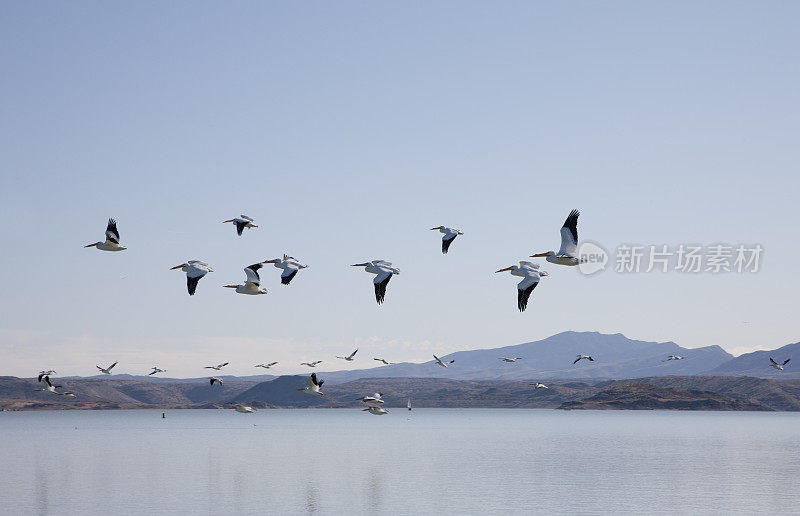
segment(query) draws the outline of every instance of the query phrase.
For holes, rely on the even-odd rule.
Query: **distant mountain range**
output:
[[[420,364],[404,363],[361,370],[316,372],[324,382],[325,397],[314,397],[296,390],[305,385],[307,375],[284,376],[256,375],[244,377],[216,374],[225,380],[224,385],[211,387],[206,378],[176,379],[151,376],[103,375],[87,378],[55,378],[56,382],[79,395],[73,400],[34,391],[40,384],[35,380],[0,376],[0,408],[68,408],[203,407],[237,400],[275,407],[352,406],[354,397],[378,391],[391,393],[392,403],[403,404],[406,397],[413,397],[420,406],[509,407],[552,407],[598,395],[601,388],[610,389],[622,382],[651,385],[657,389],[637,388],[609,391],[620,398],[611,401],[598,398],[573,407],[601,407],[623,405],[633,399],[643,407],[657,407],[664,403],[682,403],[688,407],[755,407],[749,401],[776,410],[800,410],[800,381],[771,382],[765,379],[795,380],[800,378],[800,343],[786,345],[776,350],[748,353],[735,358],[718,346],[688,349],[671,342],[650,342],[629,339],[621,334],[603,334],[595,332],[564,332],[539,341],[498,348],[463,351],[440,357],[446,362],[455,361],[449,368],[439,367],[433,360]],[[780,362],[795,357],[797,361],[788,363],[784,372],[769,367],[769,356]],[[551,385],[550,389],[532,392],[528,382],[543,381]],[[572,363],[578,354],[591,355],[595,360]],[[691,390],[706,391],[722,397],[711,398],[701,393],[699,399]],[[668,355],[681,355],[683,360],[666,360]],[[516,359],[511,364],[501,358]]]
[[[698,348],[684,348],[673,342],[655,342],[630,339],[621,334],[603,334],[596,332],[574,332],[570,331],[557,334],[542,340],[498,348],[461,351],[439,357],[446,361],[455,360],[454,364],[446,368],[436,365],[433,359],[424,363],[404,363],[356,370],[326,371],[320,368],[316,369],[318,375],[331,385],[363,378],[449,378],[461,380],[510,379],[614,379],[678,375],[742,375],[769,378],[800,378],[800,343],[790,344],[771,351],[759,351],[734,357],[717,345]],[[276,376],[266,374],[235,377],[210,370],[207,376],[188,379],[177,379],[155,376],[136,376],[123,374],[93,376],[92,379],[143,380],[165,383],[205,383],[212,372],[226,381],[240,381],[261,382],[271,380]],[[787,358],[797,357],[795,362],[790,362],[782,372],[769,367],[769,356],[781,362]],[[595,358],[593,362],[582,360],[576,364],[572,363],[577,354],[587,354]],[[679,355],[685,359],[666,361],[667,355]],[[502,357],[520,359],[512,363],[502,362]]]
[[[462,380],[495,379],[608,379],[671,375],[692,375],[709,371],[731,360],[733,356],[717,346],[688,349],[671,342],[650,342],[629,339],[621,334],[603,334],[595,332],[570,332],[556,334],[543,340],[498,348],[457,352],[439,357],[446,361],[456,360],[448,369],[438,366],[433,360],[420,364],[405,363],[368,369],[317,373],[330,383],[340,383],[360,378],[379,377],[453,378]],[[576,364],[572,362],[578,354],[587,354],[595,358],[593,362],[582,360]],[[667,355],[680,355],[686,359],[676,361],[666,361]],[[520,359],[512,363],[502,362],[503,357]],[[766,374],[769,367],[761,368]]]

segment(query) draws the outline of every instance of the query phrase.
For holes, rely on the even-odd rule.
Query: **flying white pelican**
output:
[[[455,360],[451,360],[448,362],[444,362],[439,358],[435,355],[433,355],[434,358],[437,364],[438,365],[442,367],[448,367],[448,364],[451,364],[455,362]]]
[[[560,231],[561,237],[561,246],[558,252],[550,251],[531,255],[531,257],[546,257],[546,261],[556,264],[572,266],[578,265],[582,262],[578,256],[578,239],[577,226],[578,218],[580,214],[578,210],[573,209],[568,216],[563,225]]]
[[[501,357],[500,360],[501,360],[508,363],[512,363],[517,361],[518,360],[523,359],[520,357],[511,358]]]
[[[375,393],[371,396],[363,396],[359,398],[355,399],[368,405],[375,404],[382,404],[385,402],[382,398],[382,393]]]
[[[60,394],[62,395],[69,398],[74,398],[77,396],[72,392],[64,392]]]
[[[100,250],[105,251],[121,251],[127,249],[127,248],[119,244],[120,238],[119,233],[117,229],[116,222],[112,217],[108,221],[106,232],[106,240],[103,242],[98,242],[86,245],[85,248],[91,247],[95,247]]]
[[[594,361],[592,357],[588,355],[584,355],[580,354],[575,356],[578,357],[574,360],[573,364],[574,364],[583,359],[587,359],[589,361]]]
[[[288,285],[300,269],[308,268],[308,265],[303,264],[293,257],[284,254],[282,259],[277,259],[267,260],[261,263],[272,263],[277,268],[283,269],[281,276],[281,283],[284,285]]]
[[[455,239],[459,235],[464,235],[461,231],[456,229],[443,226],[438,226],[440,227],[431,228],[431,230],[437,230],[445,235],[442,238],[442,253],[447,254],[450,246]]]
[[[96,365],[97,369],[104,374],[112,374],[110,370],[116,366],[118,362],[115,361],[115,362],[106,368],[102,368],[102,367]]]
[[[535,386],[535,389],[548,389],[548,388],[545,384],[539,382],[533,383],[532,383],[528,385]]]
[[[314,368],[312,367],[316,367],[319,363],[322,363],[322,360],[318,360],[316,361],[310,362],[306,362],[300,363],[300,365],[304,365]]]
[[[204,368],[212,369],[217,371],[221,370],[221,368],[229,364],[229,362],[225,362],[214,366],[204,366]]]
[[[264,363],[255,365],[254,367],[260,367],[266,369],[268,369],[277,364],[279,363],[277,362],[267,363],[269,364]]]
[[[55,386],[51,383],[49,376],[43,376],[44,387],[36,389],[38,391],[44,391],[48,392],[52,394],[61,394],[56,391],[57,388],[61,388],[60,384]]]
[[[771,356],[770,359],[770,365],[777,370],[783,370],[785,365],[791,360],[787,359],[781,363],[776,362]]]
[[[377,274],[373,281],[375,290],[375,294],[378,304],[383,304],[387,285],[391,278],[395,274],[399,274],[400,270],[392,266],[391,262],[380,260],[371,260],[373,261],[351,265],[355,267],[365,267],[365,271],[372,274]]]
[[[260,262],[243,268],[246,274],[246,279],[244,285],[225,285],[224,288],[234,288],[237,293],[253,295],[263,294],[267,294],[267,290],[263,288],[260,288],[260,277],[257,271],[263,266]]]
[[[222,379],[218,377],[209,377],[210,386],[212,386],[216,383],[219,383],[221,386],[223,383],[223,379]]]
[[[304,388],[299,388],[295,390],[303,391],[309,394],[314,395],[323,395],[320,389],[325,380],[317,380],[316,373],[312,373],[308,380],[308,385]]]
[[[256,411],[251,407],[240,403],[236,403],[229,407],[231,409],[235,409],[237,412],[242,413],[253,413]]]
[[[524,278],[517,284],[518,294],[518,308],[520,312],[525,311],[531,294],[538,284],[541,278],[549,275],[546,271],[540,270],[538,264],[526,261],[520,261],[518,266],[514,265],[494,272],[496,273],[510,271],[512,275]]]
[[[388,411],[382,407],[370,405],[366,408],[362,409],[362,411],[367,411],[371,414],[376,415],[383,415],[388,414]]]
[[[180,269],[186,273],[187,281],[187,286],[189,295],[194,295],[199,281],[202,278],[208,273],[214,271],[207,263],[197,260],[189,260],[189,261],[180,265],[171,268],[170,270]]]
[[[348,361],[353,361],[354,359],[354,357],[358,351],[358,349],[357,349],[354,351],[349,355],[345,357],[340,356],[336,356],[336,358],[341,359]]]
[[[223,221],[223,223],[233,222],[236,228],[236,232],[240,237],[242,235],[244,228],[254,228],[259,227],[253,223],[254,219],[245,215],[240,215],[240,217]]]
[[[151,371],[148,375],[153,375],[164,372],[167,372],[167,370],[165,370],[161,369],[156,366],[155,365],[152,369],[152,373]]]
[[[661,361],[683,360],[687,357],[675,355],[668,355],[668,358]]]
[[[42,378],[45,376],[51,376],[56,374],[56,372],[52,370],[49,370],[45,371],[40,371],[39,375],[38,376],[38,382],[42,382]]]
[[[383,358],[373,358],[373,360],[383,363],[385,365],[392,365],[397,363],[387,361]]]

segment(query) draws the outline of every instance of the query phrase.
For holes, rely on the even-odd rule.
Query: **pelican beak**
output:
[[[548,253],[539,253],[535,254],[530,256],[531,257],[544,257],[548,256]]]
[[[254,224],[252,225],[251,226],[251,227],[256,228],[260,226]]]
[[[437,230],[441,228],[439,227],[433,227],[435,228],[430,228],[430,230]]]
[[[235,285],[225,285],[224,288],[236,288],[239,286]]]
[[[234,220],[235,219],[232,219],[228,220],[222,222],[224,223],[233,222]]]
[[[275,259],[271,259],[273,260],[268,260],[261,262],[264,263],[276,263],[280,261],[281,260]]]
[[[460,231],[458,231],[457,234],[460,235],[464,235],[464,233]]]
[[[182,268],[184,265],[183,264],[170,268],[170,270],[173,270]]]
[[[85,244],[84,248],[92,247],[97,245],[99,243],[94,243],[86,245]]]
[[[514,269],[513,268],[513,266],[508,267],[494,272],[496,273],[502,272],[506,271]]]
[[[540,276],[550,276],[548,275],[550,274],[545,271],[540,271]]]
[[[370,264],[368,263],[359,263],[361,264],[356,264],[350,265],[356,267],[364,266],[368,266]]]

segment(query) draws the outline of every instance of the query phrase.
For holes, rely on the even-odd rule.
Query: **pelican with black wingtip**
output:
[[[374,285],[376,300],[378,304],[383,304],[388,283],[393,275],[401,273],[399,269],[392,266],[392,263],[384,260],[371,260],[373,261],[351,265],[354,267],[363,267],[366,272],[377,275],[373,281]]]
[[[581,260],[578,254],[578,239],[577,224],[580,211],[573,209],[568,216],[560,230],[561,240],[561,246],[558,252],[549,251],[532,255],[530,257],[544,257],[548,262],[561,265],[573,266],[581,264]]]
[[[254,224],[254,219],[248,216],[244,215],[240,215],[240,217],[223,221],[223,223],[227,223],[232,222],[236,229],[237,235],[241,236],[245,228],[257,228],[258,226]]]
[[[512,275],[524,278],[517,284],[518,294],[518,308],[520,312],[524,312],[527,306],[531,294],[538,285],[541,277],[550,275],[545,271],[539,269],[539,265],[535,263],[524,261],[520,261],[518,266],[514,265],[494,272],[497,273],[510,270]]]
[[[246,267],[244,269],[246,276],[245,283],[240,285],[225,285],[224,288],[234,288],[236,293],[252,295],[267,294],[267,290],[260,287],[260,277],[258,271],[262,266],[262,263],[257,263]]]
[[[116,225],[116,221],[111,217],[108,221],[105,235],[107,240],[86,245],[85,248],[91,247],[95,247],[99,250],[106,251],[120,251],[128,249],[120,244],[120,236]]]
[[[207,273],[214,272],[212,268],[207,263],[197,260],[189,260],[189,261],[171,268],[170,270],[174,270],[179,269],[186,273],[187,283],[187,288],[189,295],[194,295],[196,291],[199,282]]]

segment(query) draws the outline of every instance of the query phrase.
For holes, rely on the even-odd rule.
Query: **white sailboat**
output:
[[[411,400],[409,397],[407,404],[407,408],[410,412],[412,409],[412,407]]]

